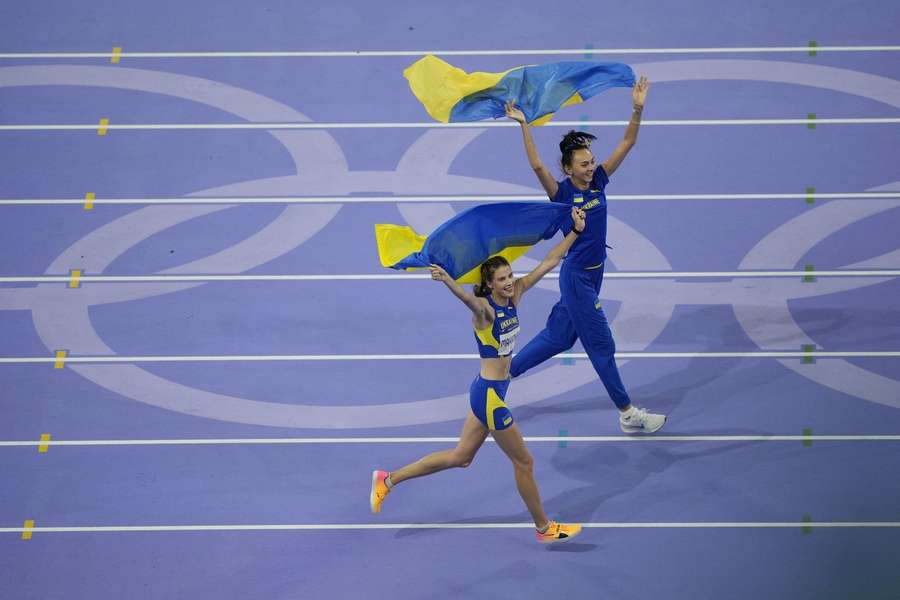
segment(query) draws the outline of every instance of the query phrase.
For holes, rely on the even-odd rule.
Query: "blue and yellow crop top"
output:
[[[511,301],[505,306],[500,306],[495,303],[491,296],[486,296],[487,300],[495,312],[495,318],[492,324],[482,330],[475,329],[475,336],[480,357],[485,358],[497,358],[511,355],[513,351],[520,328],[516,308]]]

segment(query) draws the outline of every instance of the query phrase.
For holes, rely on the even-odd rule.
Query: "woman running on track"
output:
[[[393,472],[373,471],[370,504],[373,513],[380,512],[382,504],[393,487],[403,481],[455,467],[468,467],[489,434],[512,461],[517,488],[534,521],[537,540],[543,544],[568,540],[580,533],[581,524],[568,524],[551,521],[545,513],[533,472],[533,460],[509,409],[505,403],[512,353],[519,330],[517,310],[523,295],[546,274],[558,265],[564,255],[573,245],[585,229],[585,212],[577,208],[572,208],[573,225],[563,240],[554,247],[534,270],[522,278],[515,279],[508,261],[499,255],[489,259],[481,265],[481,283],[470,293],[455,282],[442,267],[431,266],[431,279],[442,282],[472,311],[472,324],[481,359],[480,373],[470,386],[470,413],[465,420],[459,442],[454,449],[435,452]]]

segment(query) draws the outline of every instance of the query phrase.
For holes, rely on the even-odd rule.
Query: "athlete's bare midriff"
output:
[[[480,374],[483,379],[503,381],[509,378],[509,374],[512,357],[513,356],[509,355],[496,358],[481,358]]]

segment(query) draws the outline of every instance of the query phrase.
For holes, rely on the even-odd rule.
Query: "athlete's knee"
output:
[[[597,352],[601,355],[607,357],[613,357],[616,352],[616,346],[614,341],[611,336],[591,346],[597,349]]]
[[[456,466],[459,468],[466,468],[470,466],[474,460],[474,456],[470,456],[472,457],[467,457],[461,458],[458,462]]]
[[[526,450],[514,457],[511,458],[515,469],[522,472],[533,473],[534,466],[534,462],[533,458],[529,452]]]
[[[582,343],[588,352],[596,355],[612,357],[616,351],[616,344],[609,330],[603,331],[598,331],[595,329],[591,329],[581,336]]]
[[[461,450],[455,450],[451,456],[451,463],[453,467],[460,468],[466,468],[470,466],[475,457],[475,453],[473,452]]]

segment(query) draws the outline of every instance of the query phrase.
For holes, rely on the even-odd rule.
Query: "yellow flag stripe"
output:
[[[388,268],[405,258],[410,254],[421,250],[427,237],[417,234],[411,227],[388,224],[375,224],[375,231],[377,246],[381,265]]]
[[[575,92],[560,108],[561,109],[573,105],[581,103],[584,101],[579,92]],[[545,124],[551,120],[555,113],[550,113],[531,122],[530,125],[535,126],[540,126]]]
[[[516,246],[509,247],[496,254],[492,255],[489,258],[496,256],[502,256],[511,264],[517,259],[526,253],[532,246]],[[462,284],[467,283],[475,284],[480,282],[480,269],[481,265],[479,265],[458,278],[455,282]]]
[[[447,123],[454,107],[460,100],[476,92],[493,87],[510,72],[523,67],[516,67],[501,73],[472,72],[468,73],[432,55],[427,55],[406,69],[403,73],[416,97],[424,106],[430,116],[440,122]]]

